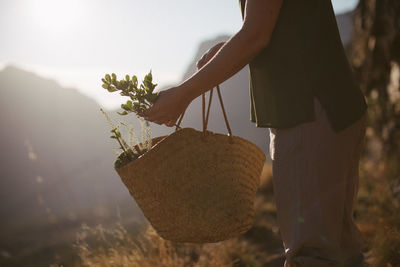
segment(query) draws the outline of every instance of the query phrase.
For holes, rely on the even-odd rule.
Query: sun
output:
[[[27,2],[28,6],[28,11],[33,23],[37,24],[36,26],[46,31],[59,32],[63,32],[78,27],[82,20],[84,14],[84,10],[83,6],[85,1],[73,0],[31,0]]]

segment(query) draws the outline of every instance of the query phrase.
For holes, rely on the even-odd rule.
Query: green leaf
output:
[[[158,84],[152,84],[149,91],[151,92],[149,93],[153,93],[154,90]]]
[[[130,80],[130,76],[128,75],[126,75],[125,78],[128,83]]]
[[[106,74],[105,78],[109,83],[111,80],[111,78],[109,74]]]
[[[151,71],[146,75],[144,80],[147,81],[151,83],[153,78],[152,76],[152,72]]]
[[[110,138],[114,139],[118,139],[117,138],[116,136],[110,136]]]
[[[117,91],[115,88],[111,87],[107,89],[109,92],[113,92]]]
[[[158,94],[147,94],[145,97],[145,98],[148,102],[153,103],[155,102],[158,96]]]
[[[121,80],[121,87],[124,91],[125,90],[128,88],[128,82],[124,80]]]
[[[126,111],[121,112],[123,113],[117,112],[119,115],[127,115],[129,113]]]
[[[133,75],[132,78],[132,82],[135,87],[137,87],[138,81],[137,76]]]
[[[126,107],[129,109],[132,109],[133,107],[133,102],[130,100],[129,99],[126,103]]]
[[[115,80],[117,79],[117,77],[115,73],[112,73],[112,79]]]
[[[105,89],[108,89],[109,87],[109,85],[105,83],[101,86]]]
[[[121,108],[127,111],[129,110],[126,105],[127,104],[121,104]]]

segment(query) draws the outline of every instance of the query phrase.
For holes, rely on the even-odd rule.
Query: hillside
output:
[[[7,219],[2,220],[1,224],[15,224],[15,221],[35,220],[50,212],[56,216],[69,217],[73,218],[90,207],[92,209],[107,202],[118,202],[126,197],[126,191],[112,167],[114,156],[112,149],[113,145],[108,139],[107,125],[99,110],[99,106],[92,100],[82,95],[75,90],[60,87],[56,82],[44,79],[33,74],[11,67],[7,67],[0,74],[0,121],[3,126],[0,135],[2,149],[0,153],[1,160],[0,215]]]
[[[41,257],[53,257],[55,250],[69,249],[75,237],[76,231],[84,221],[94,224],[117,220],[117,208],[125,219],[142,221],[142,215],[112,167],[115,155],[111,148],[116,147],[109,138],[109,127],[100,111],[97,103],[70,88],[63,88],[55,82],[14,67],[6,67],[0,74],[0,153],[0,236],[1,266],[17,265],[24,266],[36,258],[39,266]]]

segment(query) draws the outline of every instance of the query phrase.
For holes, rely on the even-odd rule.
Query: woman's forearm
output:
[[[185,94],[191,100],[195,98],[231,77],[240,70],[252,60],[265,46],[249,34],[243,31],[240,31],[223,45],[213,58],[197,72],[179,86],[186,90]]]

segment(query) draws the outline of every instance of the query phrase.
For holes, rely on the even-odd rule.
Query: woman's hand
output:
[[[202,68],[210,59],[214,57],[214,56],[221,48],[225,43],[226,42],[222,42],[217,44],[211,48],[205,53],[204,53],[202,57],[198,60],[196,65],[198,69]]]
[[[160,91],[156,101],[148,110],[139,115],[143,117],[147,120],[159,124],[164,124],[170,127],[174,126],[179,117],[186,109],[192,100],[187,93],[182,87],[178,86],[166,90]]]

